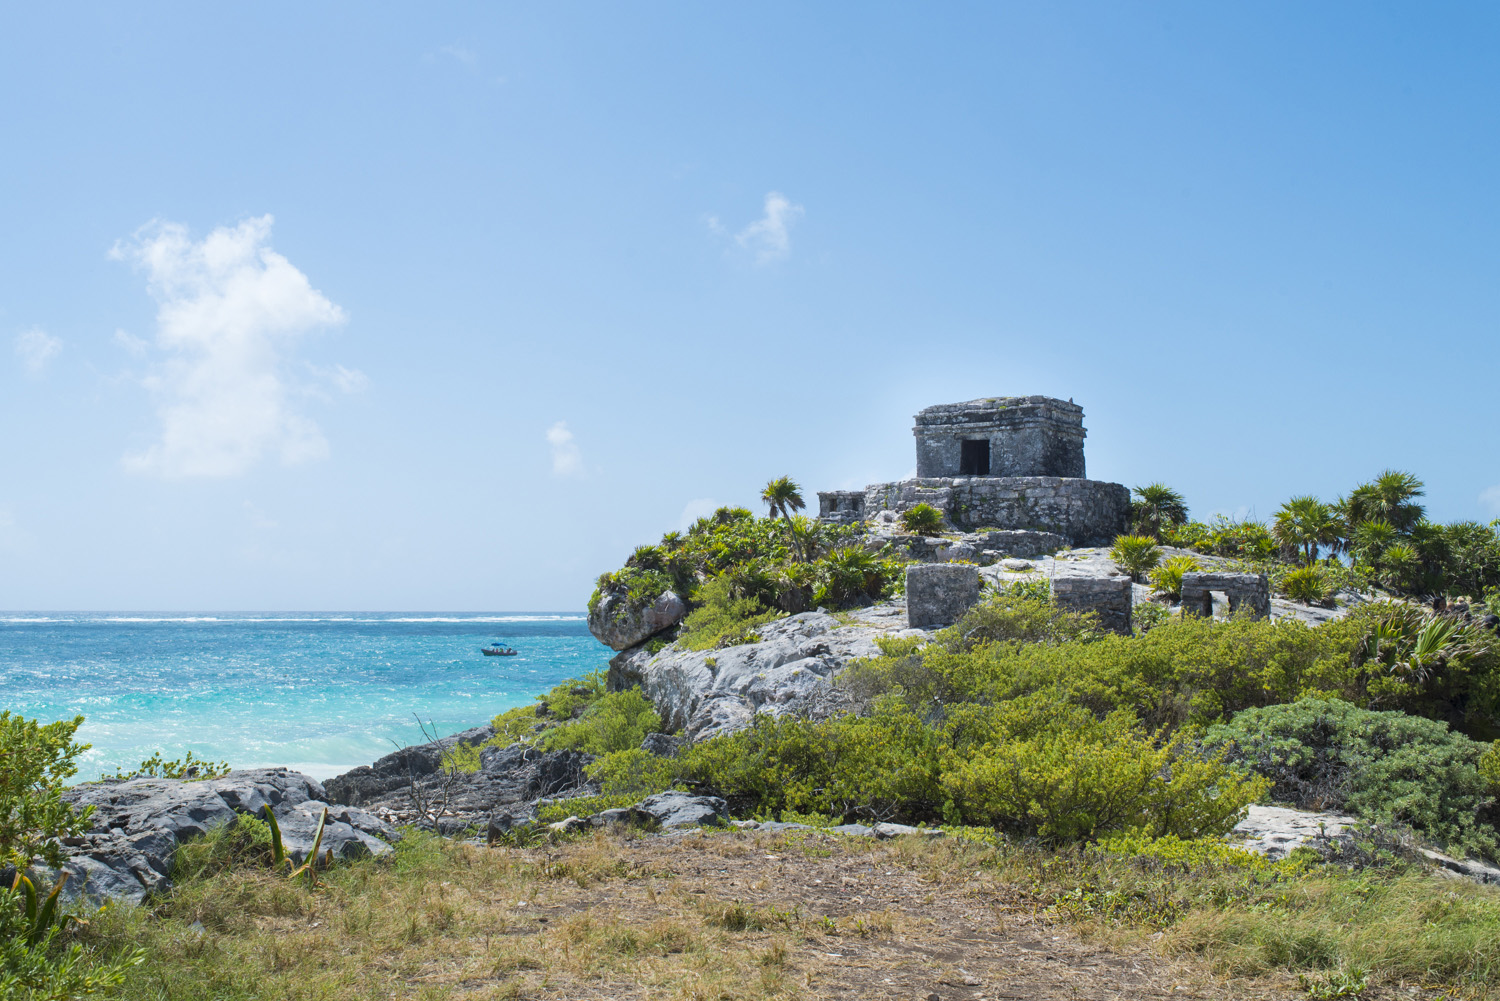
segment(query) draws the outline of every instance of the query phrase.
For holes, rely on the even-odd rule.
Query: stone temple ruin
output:
[[[1083,409],[1072,402],[1039,396],[990,398],[928,407],[915,416],[916,478],[896,482],[871,484],[861,491],[820,491],[820,520],[843,523],[865,520],[886,509],[898,514],[924,502],[938,508],[955,528],[1044,531],[1062,536],[1073,546],[1107,545],[1128,526],[1129,492],[1123,485],[1085,478]]]

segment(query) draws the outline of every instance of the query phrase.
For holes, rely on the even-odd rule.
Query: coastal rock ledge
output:
[[[284,768],[234,770],[219,778],[196,781],[153,777],[80,784],[65,790],[63,799],[79,807],[94,806],[93,828],[83,836],[64,840],[67,856],[60,870],[40,875],[51,884],[65,872],[70,876],[63,894],[71,900],[82,896],[96,903],[111,899],[140,903],[148,894],[169,890],[172,859],[180,843],[245,814],[258,814],[269,804],[277,818],[288,854],[300,864],[312,847],[319,818],[325,806],[330,811],[321,847],[344,859],[389,853],[399,833],[375,816],[357,808],[329,804],[321,783],[305,774]]]

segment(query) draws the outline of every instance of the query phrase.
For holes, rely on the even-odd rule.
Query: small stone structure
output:
[[[1183,574],[1181,589],[1181,607],[1184,613],[1213,617],[1213,592],[1223,592],[1227,598],[1231,615],[1247,602],[1253,618],[1263,618],[1270,614],[1270,593],[1267,575],[1251,573],[1188,572]]]
[[[857,523],[886,510],[901,513],[923,502],[940,509],[951,526],[963,530],[991,529],[1045,532],[1061,536],[1072,546],[1105,546],[1128,527],[1130,495],[1124,485],[1084,479],[1082,408],[1070,401],[1032,396],[992,398],[926,408],[914,417],[918,476],[907,480],[869,485],[864,491],[820,491],[820,520],[836,523]]]
[[[1073,403],[1040,396],[990,398],[929,407],[915,415],[917,478],[938,478],[966,476],[1049,476],[1079,478],[1085,477],[1083,409]]]
[[[912,565],[906,569],[906,593],[908,625],[913,628],[927,628],[952,624],[979,599],[979,578],[977,565],[940,563]]]
[[[1056,605],[1069,611],[1097,613],[1102,626],[1128,636],[1131,630],[1133,595],[1131,578],[1123,575],[1106,578],[1072,577],[1054,578],[1051,582],[1051,591]]]

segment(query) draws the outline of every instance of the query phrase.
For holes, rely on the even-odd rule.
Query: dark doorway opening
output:
[[[961,440],[960,466],[959,474],[966,476],[985,476],[989,474],[990,468],[990,442],[986,440]]]

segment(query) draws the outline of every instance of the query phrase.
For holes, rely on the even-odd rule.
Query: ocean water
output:
[[[93,745],[80,759],[79,781],[135,766],[156,751],[171,759],[186,751],[236,766],[287,765],[322,779],[370,762],[401,744],[422,742],[417,717],[447,735],[488,721],[503,710],[523,705],[561,681],[606,666],[611,651],[592,637],[581,614],[286,613],[226,614],[0,613],[0,708],[44,721],[85,716],[79,739]],[[479,647],[499,639],[520,651],[516,657],[483,657]]]

